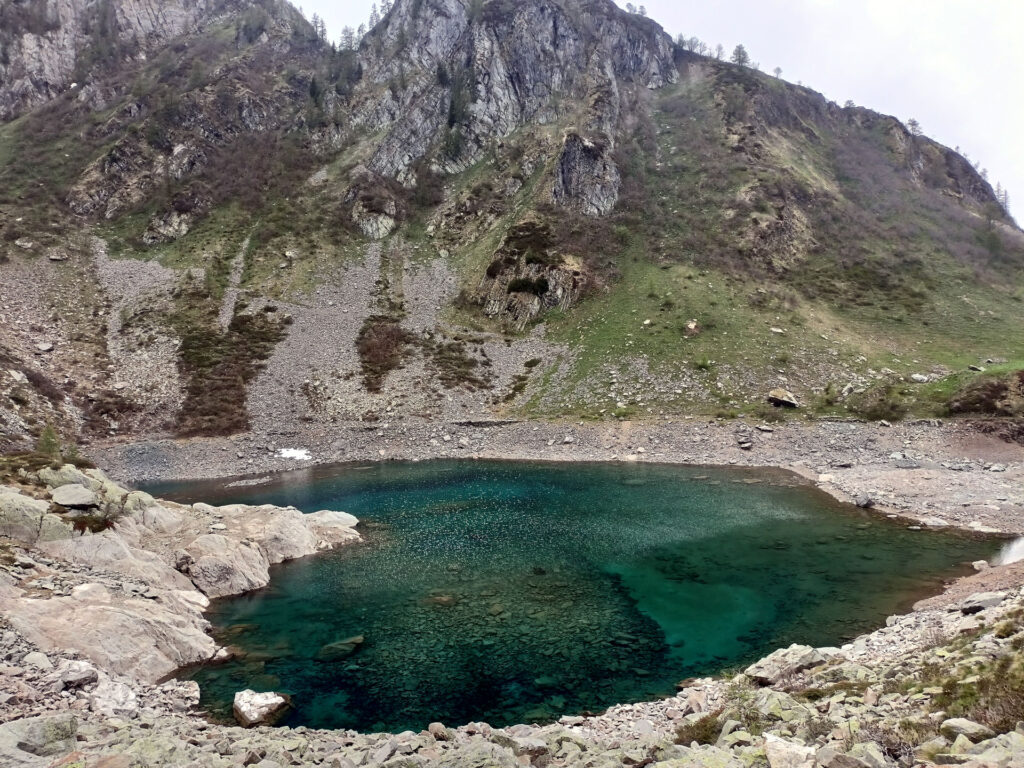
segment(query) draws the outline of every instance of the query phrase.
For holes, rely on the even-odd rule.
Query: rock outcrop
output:
[[[11,2],[0,13],[0,46],[3,50],[0,67],[0,120],[6,120],[71,90],[79,91],[81,99],[92,97],[89,81],[73,82],[74,75],[89,58],[120,62],[141,59],[173,38],[198,29],[232,4],[210,0],[105,0],[96,4],[76,0],[45,0],[41,2]]]
[[[612,211],[618,199],[621,177],[611,157],[607,138],[589,140],[572,131],[566,134],[555,172],[555,183],[552,193],[554,200],[560,204],[591,217],[606,215]]]
[[[269,584],[268,566],[358,540],[355,517],[330,510],[307,516],[293,508],[233,506],[218,508],[202,504],[186,506],[156,500],[145,494],[122,489],[96,470],[82,472],[69,465],[56,470],[43,469],[36,478],[43,487],[75,488],[96,496],[92,516],[114,526],[95,532],[76,533],[66,519],[75,520],[76,509],[56,514],[49,503],[28,496],[29,488],[4,487],[0,493],[0,533],[23,545],[32,546],[51,563],[71,571],[60,587],[46,580],[45,599],[38,599],[39,588],[0,573],[0,611],[23,637],[44,651],[78,647],[89,661],[104,672],[152,683],[184,666],[209,660],[218,650],[203,614],[211,598],[240,593]],[[116,702],[118,689],[110,689],[108,698]]]
[[[399,0],[383,23],[373,31],[360,51],[364,77],[371,85],[392,81],[400,74],[410,85],[398,93],[371,88],[356,100],[356,123],[389,130],[368,164],[372,170],[411,187],[416,184],[415,164],[428,157],[436,170],[450,174],[464,169],[490,144],[532,121],[550,122],[559,118],[557,100],[566,96],[592,103],[585,129],[603,132],[610,138],[618,128],[620,91],[634,88],[658,88],[677,80],[672,41],[656,23],[619,10],[610,0],[531,0],[519,3],[492,2],[477,5],[466,0]],[[619,178],[611,159],[603,150],[593,155],[576,151],[589,145],[570,143],[563,154],[565,185],[558,186],[560,199],[573,200],[591,215],[603,215],[614,207]],[[418,72],[411,78],[405,68],[411,62]],[[443,151],[431,154],[442,143]]]

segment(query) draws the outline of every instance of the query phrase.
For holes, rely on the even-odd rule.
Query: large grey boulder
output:
[[[821,652],[814,648],[806,645],[793,644],[787,648],[778,650],[747,668],[744,673],[758,683],[764,685],[773,685],[799,672],[819,666],[826,663],[827,659]]]
[[[23,766],[46,766],[51,764],[54,758],[68,754],[74,749],[77,730],[77,720],[71,713],[34,717],[8,722],[0,725],[0,764],[7,768],[15,768]]]
[[[238,594],[265,586],[269,583],[269,559],[258,545],[240,542],[221,534],[206,534],[197,538],[184,549],[193,560],[187,565],[188,573],[194,585],[211,598]]]
[[[54,488],[51,492],[51,498],[53,502],[61,506],[71,508],[88,508],[98,506],[98,500],[96,494],[91,490],[81,485],[75,484],[69,484]]]
[[[49,513],[50,506],[48,502],[29,497],[7,488],[0,488],[0,537],[7,537],[22,544],[33,545],[39,542],[52,541],[70,538],[73,533],[72,527],[59,516]]]
[[[1010,766],[1013,759],[1024,755],[1024,734],[1019,731],[1012,731],[981,742],[968,750],[968,754],[980,764],[996,766]]]
[[[58,468],[47,467],[40,470],[36,473],[40,480],[49,488],[57,488],[62,486],[76,484],[93,491],[99,490],[102,485],[99,481],[87,475],[76,467],[70,464],[66,464]]]
[[[960,609],[963,614],[968,615],[978,613],[989,608],[998,606],[1006,599],[1006,592],[985,592],[972,594],[961,603]]]
[[[233,712],[237,721],[244,727],[250,727],[258,725],[271,725],[280,720],[290,707],[290,699],[287,695],[270,692],[261,693],[249,689],[236,692],[233,703]]]
[[[958,736],[962,735],[974,743],[993,737],[994,733],[991,729],[983,725],[964,718],[950,718],[941,723],[940,733],[951,741],[955,741]]]
[[[783,739],[770,734],[765,737],[764,752],[770,768],[814,768],[815,762],[815,750]]]
[[[108,679],[103,679],[89,695],[89,704],[92,711],[109,716],[118,717],[132,717],[139,711],[139,705],[136,693],[132,688],[123,683]]]

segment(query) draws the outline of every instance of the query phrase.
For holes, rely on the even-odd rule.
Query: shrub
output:
[[[415,340],[410,333],[402,328],[398,321],[390,317],[377,315],[369,317],[364,323],[356,339],[356,346],[360,359],[365,388],[371,392],[379,392],[388,374],[404,365],[408,345]]]
[[[675,743],[687,746],[695,742],[701,745],[712,745],[716,743],[721,732],[722,725],[719,721],[720,712],[710,713],[698,719],[680,726],[675,731]]]
[[[36,448],[36,452],[41,455],[50,457],[53,459],[59,459],[61,451],[59,437],[51,424],[48,423],[42,430],[37,440]]]
[[[936,699],[935,704],[944,708],[951,718],[961,716],[986,725],[997,733],[1005,733],[1013,730],[1018,722],[1024,721],[1024,665],[1019,658],[1009,657],[1000,660],[987,669],[975,684],[954,686],[955,690]]]
[[[491,386],[488,375],[481,376],[478,372],[481,362],[467,354],[464,343],[456,341],[436,344],[432,350],[430,361],[442,384],[449,389],[460,387],[470,390],[489,389]]]
[[[890,384],[872,389],[865,393],[861,398],[850,405],[850,410],[854,413],[872,421],[897,421],[903,418],[908,411],[908,406],[903,398],[894,386]]]
[[[171,319],[181,337],[178,366],[187,383],[186,400],[177,418],[176,431],[179,436],[211,436],[232,434],[247,428],[249,423],[246,405],[246,386],[256,375],[276,344],[285,336],[285,323],[263,313],[251,315],[235,315],[226,331],[221,331],[213,317],[191,315],[183,312]]]

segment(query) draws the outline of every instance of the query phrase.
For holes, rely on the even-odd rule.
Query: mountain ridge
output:
[[[21,35],[5,34],[0,106],[38,105],[0,126],[6,271],[39,282],[53,313],[32,312],[35,331],[13,326],[7,359],[57,384],[60,419],[39,387],[27,387],[6,431],[14,445],[56,418],[92,435],[209,434],[252,428],[249,410],[284,412],[289,425],[380,417],[386,411],[405,418],[473,413],[626,418],[663,413],[761,414],[765,392],[782,384],[823,415],[943,411],[950,384],[969,363],[1024,357],[1007,332],[1019,318],[1023,237],[969,161],[890,118],[859,107],[841,107],[808,89],[681,49],[654,21],[621,11],[609,0],[466,1],[400,0],[355,50],[336,50],[285,2],[177,2],[154,15],[146,2],[100,2],[122,47],[89,69],[67,63],[88,50],[81,5],[68,0],[22,2]],[[30,62],[50,60],[82,76],[74,88],[32,80]],[[330,316],[331,350],[314,350],[305,331],[308,314]],[[118,371],[143,370],[153,389],[118,380]],[[46,42],[63,51],[31,59],[25,52]],[[160,281],[131,263],[160,264]],[[131,291],[113,273],[140,274]],[[932,383],[916,391],[909,376],[919,372]],[[56,338],[54,354],[32,350]],[[81,303],[81,317],[60,308]],[[60,272],[81,271],[74,285]]]

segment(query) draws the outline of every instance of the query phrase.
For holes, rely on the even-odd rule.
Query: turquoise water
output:
[[[217,638],[242,650],[237,660],[188,672],[202,687],[204,705],[215,715],[229,717],[233,692],[247,687],[290,693],[295,706],[287,724],[366,730],[420,729],[437,719],[453,726],[475,720],[500,725],[594,711],[619,703],[670,694],[681,679],[741,665],[790,642],[832,646],[883,623],[885,617],[931,590],[966,562],[994,555],[997,543],[959,534],[908,531],[906,526],[841,504],[788,473],[647,465],[600,465],[445,461],[337,467],[282,476],[271,484],[236,490],[206,483],[148,489],[183,500],[291,504],[309,512],[325,508],[341,509],[360,516],[365,543],[275,567],[270,588],[214,603],[209,613]],[[325,655],[322,646],[356,636],[365,638],[349,655]]]

